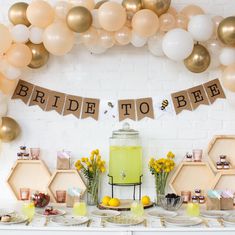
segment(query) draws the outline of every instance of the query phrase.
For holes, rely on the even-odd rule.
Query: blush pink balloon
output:
[[[114,44],[115,43],[114,36],[112,32],[110,32],[103,30],[99,30],[98,33],[98,39],[97,44],[103,48],[107,48],[105,49],[111,48]]]
[[[175,28],[176,24],[176,20],[175,20],[174,16],[169,13],[164,13],[166,14],[162,14],[159,19],[160,23],[160,30],[164,32],[166,32],[174,28]]]
[[[131,31],[128,27],[124,26],[123,28],[116,32],[115,33],[115,38],[116,42],[120,45],[126,45],[130,43],[131,37],[132,36]]]
[[[25,66],[29,65],[32,59],[32,55],[31,51],[28,46],[24,45],[26,44],[17,43],[15,44],[13,44],[9,50],[7,52],[6,56],[8,63],[15,67],[20,68],[27,67]]]
[[[188,28],[188,24],[189,20],[188,19],[184,14],[180,13],[176,15],[176,27],[179,28],[186,29]]]
[[[0,39],[0,55],[1,55],[7,51],[11,46],[12,42],[12,37],[10,32],[8,28],[2,24],[0,24],[0,36],[1,34]]]
[[[139,11],[133,16],[132,23],[133,31],[137,34],[142,37],[148,37],[152,36],[158,31],[159,27],[159,20],[157,15],[152,11],[148,9],[144,9]]]

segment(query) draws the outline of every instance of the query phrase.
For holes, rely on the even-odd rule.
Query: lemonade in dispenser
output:
[[[140,144],[139,132],[130,128],[130,126],[128,123],[124,123],[123,128],[115,131],[114,130],[112,136],[110,139],[110,147],[109,170],[109,175],[112,179],[112,183],[118,185],[124,185],[139,184],[141,180],[142,172],[142,148]]]

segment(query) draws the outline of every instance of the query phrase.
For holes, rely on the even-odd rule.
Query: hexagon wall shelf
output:
[[[224,171],[217,173],[217,174],[213,181],[212,180],[211,188],[217,190],[225,190],[229,189],[230,190],[235,191],[235,170],[226,170],[228,171]]]
[[[32,192],[33,191],[37,191],[46,192],[47,190],[47,186],[51,176],[51,174],[48,168],[45,163],[41,160],[18,160],[12,168],[9,176],[7,180],[7,182],[15,196],[19,201],[20,197],[20,188],[30,188]]]
[[[211,183],[215,176],[213,172],[208,163],[204,162],[182,162],[178,167],[176,171],[172,177],[170,181],[170,186],[174,193],[181,195],[181,191],[193,191],[196,189],[201,189],[202,191],[206,191],[211,188],[210,187]]]
[[[216,166],[216,162],[219,161],[219,156],[221,155],[225,155],[227,156],[227,160],[230,162],[231,166],[231,168],[235,169],[235,136],[223,135],[221,136],[215,136],[211,141],[209,144],[207,152],[209,162],[212,168],[215,172],[221,171],[222,170],[217,170]]]
[[[48,185],[48,190],[50,194],[52,200],[56,201],[56,190],[65,190],[67,191],[69,187],[70,188],[74,187],[79,188],[82,190],[82,195],[84,194],[86,190],[86,186],[83,180],[77,170],[56,170],[53,175],[52,175]]]

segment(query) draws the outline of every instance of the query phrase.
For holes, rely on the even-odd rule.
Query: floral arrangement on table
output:
[[[167,154],[166,158],[162,158],[158,159],[151,158],[149,162],[149,167],[150,171],[155,177],[155,182],[157,198],[158,198],[159,195],[165,195],[165,189],[168,177],[170,173],[175,168],[175,164],[174,160],[175,156],[171,151]]]
[[[86,179],[87,181],[87,195],[88,195],[87,199],[87,203],[90,205],[97,205],[98,203],[99,183],[100,179],[100,175],[106,171],[105,163],[106,162],[102,160],[102,158],[98,149],[92,151],[89,158],[85,157],[81,158],[81,159],[76,161],[75,166],[77,170],[81,172]]]

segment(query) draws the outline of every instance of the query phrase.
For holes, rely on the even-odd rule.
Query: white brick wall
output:
[[[114,47],[105,54],[99,56],[91,55],[83,48],[77,45],[70,54],[61,58],[51,58],[47,67],[37,71],[24,71],[22,78],[30,81],[35,84],[63,92],[91,97],[108,98],[133,98],[151,96],[166,96],[172,92],[205,82],[218,76],[221,71],[215,71],[198,75],[189,73],[181,64],[176,64],[166,59],[160,59],[153,56],[144,48],[138,49],[131,46],[119,47]],[[15,118],[20,124],[22,128],[22,135],[15,142],[8,144],[2,144],[0,159],[0,201],[7,199],[14,200],[5,183],[6,178],[15,159],[18,147],[22,144],[32,147],[42,147],[42,157],[52,170],[56,167],[56,150],[67,149],[72,151],[74,158],[87,155],[89,151],[95,148],[99,148],[104,158],[108,160],[109,140],[112,130],[119,128],[121,124],[116,122],[85,120],[81,121],[73,117],[63,117],[54,112],[47,113],[42,111],[37,107],[28,107],[19,101],[9,101],[9,115]],[[154,187],[153,180],[147,169],[147,163],[150,156],[160,156],[166,154],[170,150],[176,153],[178,163],[182,158],[186,151],[190,151],[194,148],[205,148],[214,134],[235,134],[235,108],[229,105],[227,100],[219,100],[214,105],[207,107],[200,107],[194,112],[186,112],[176,116],[166,116],[160,119],[153,120],[146,120],[131,123],[134,128],[139,130],[143,141],[144,150],[145,174],[143,188],[143,194],[154,195]],[[180,9],[187,4],[193,3],[202,6],[209,15],[220,15],[227,16],[235,13],[235,0],[173,0],[173,6]],[[16,0],[0,0],[0,22],[7,22],[7,11],[9,7]],[[102,188],[104,194],[109,194],[110,186]],[[122,189],[122,195],[131,195],[126,189]],[[103,181],[103,185],[108,185],[106,176]],[[116,190],[116,196],[120,196],[120,191]]]

